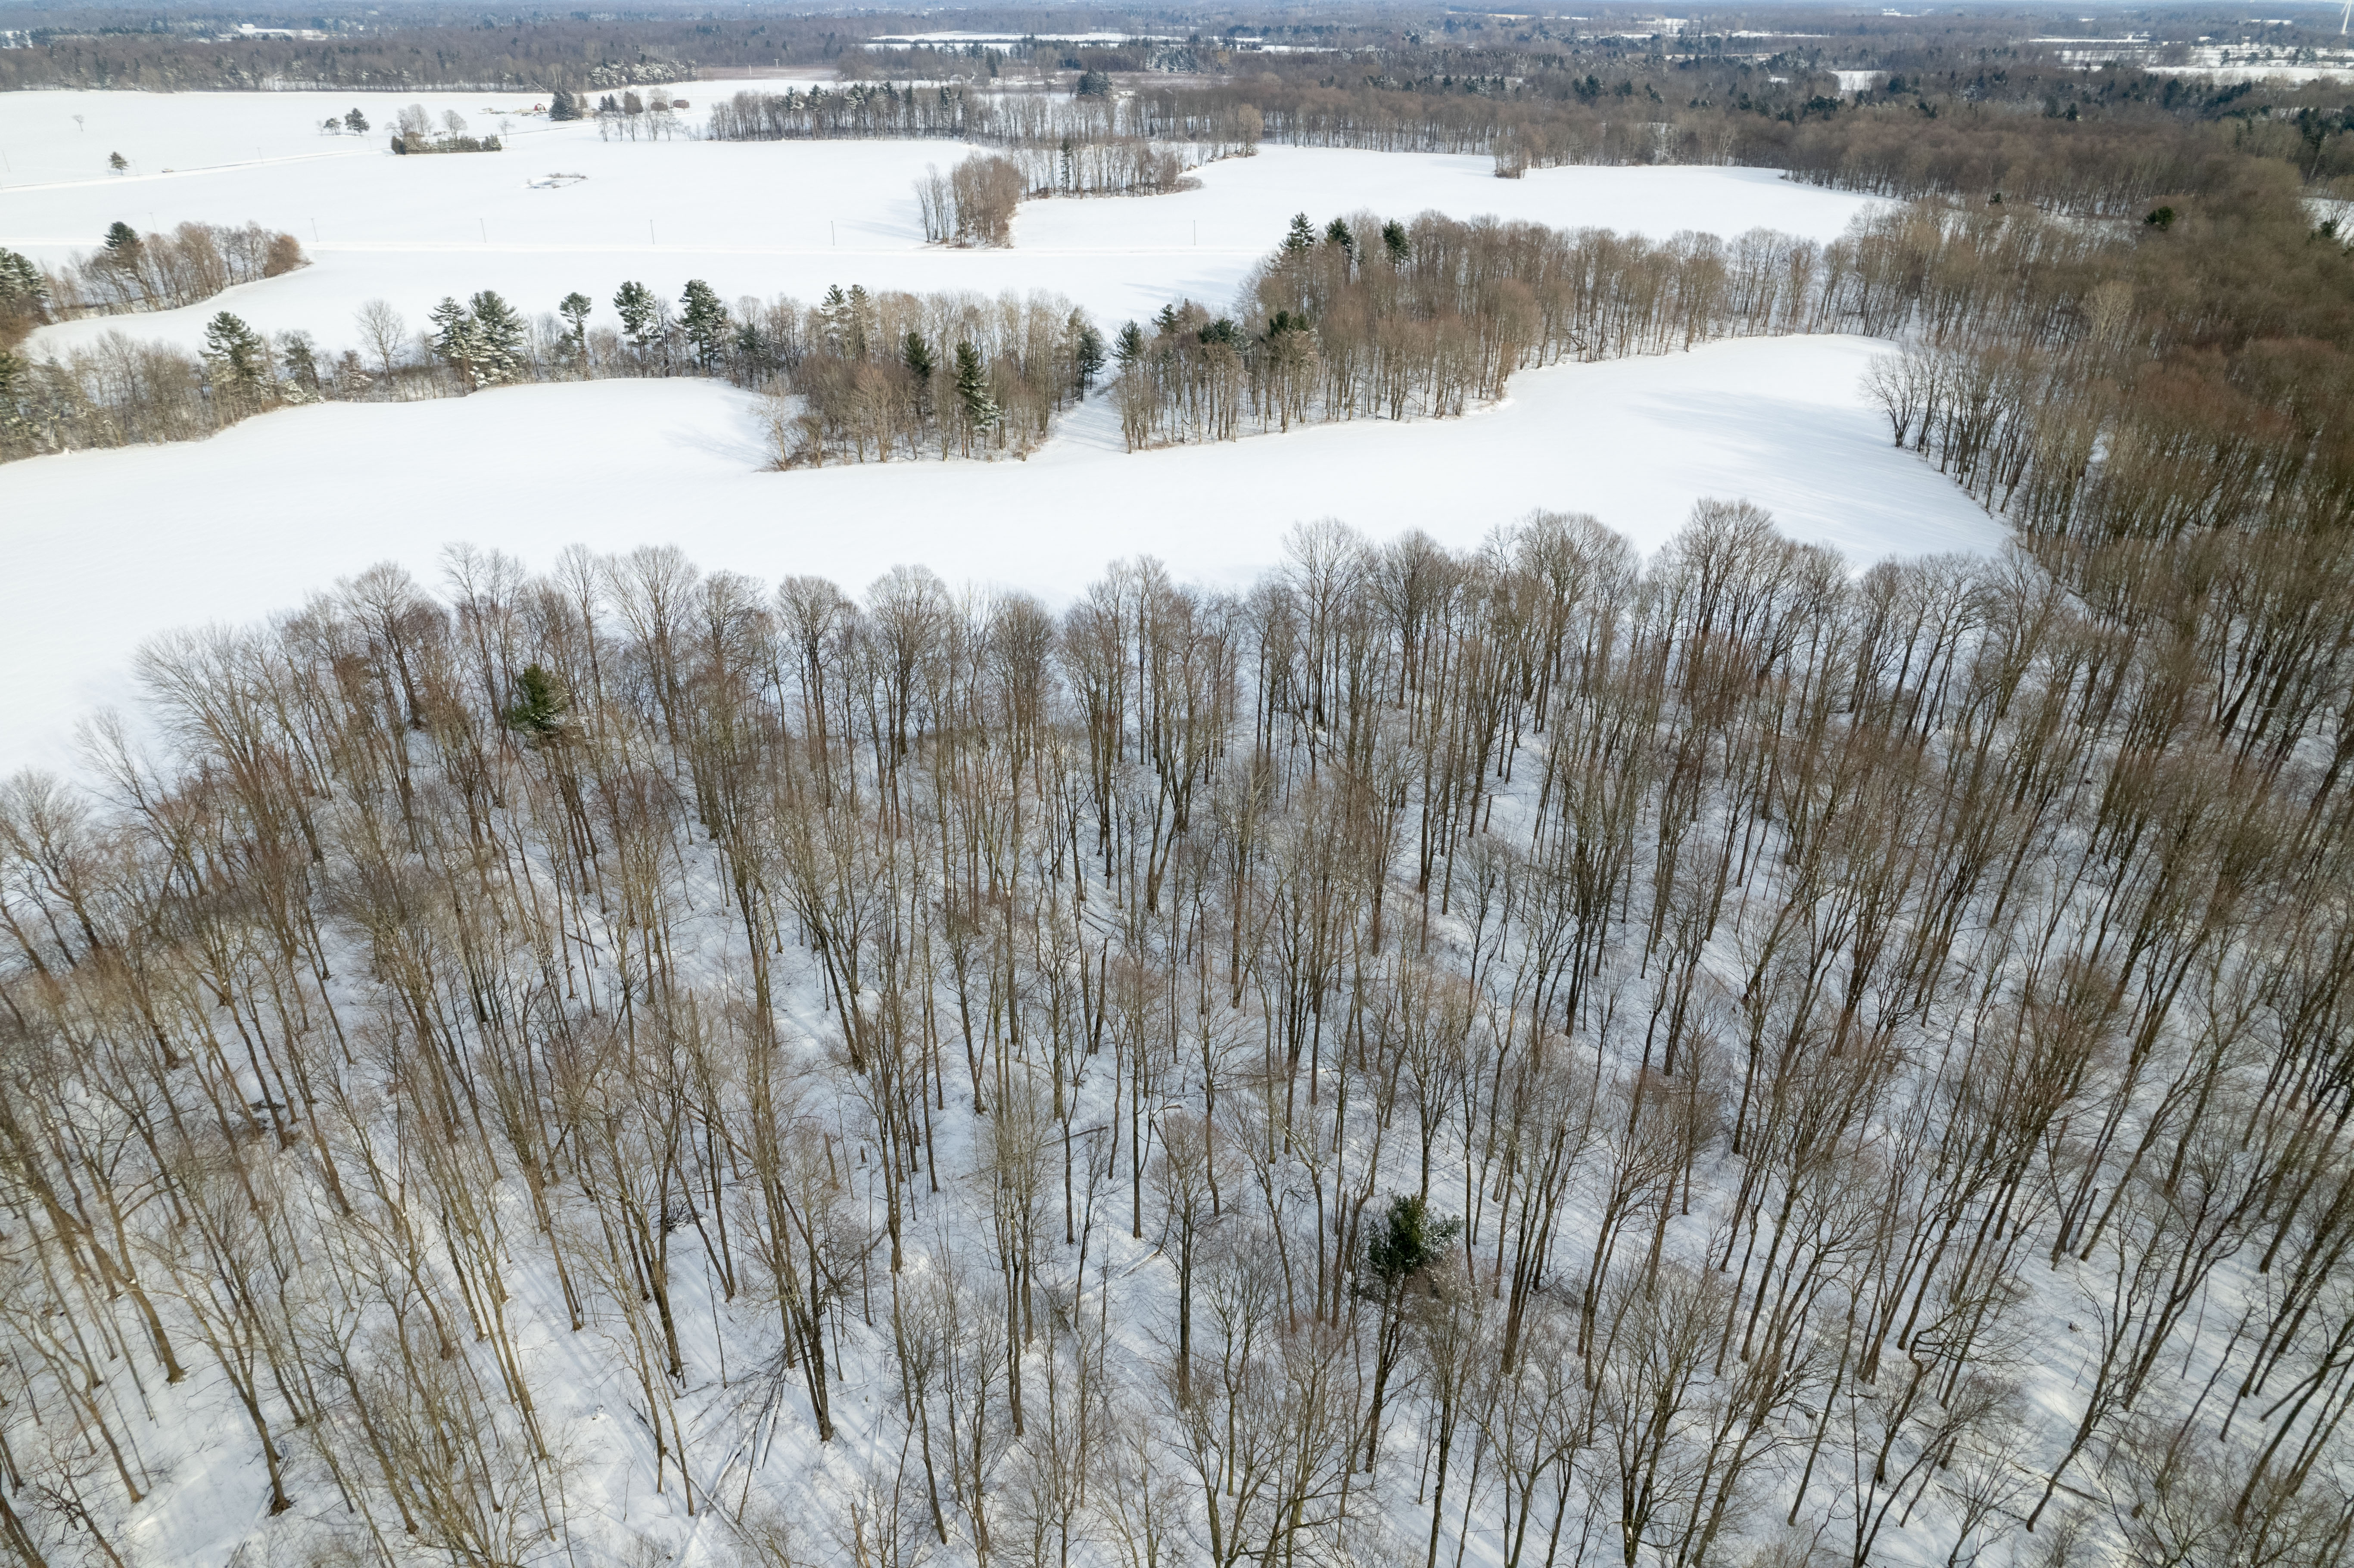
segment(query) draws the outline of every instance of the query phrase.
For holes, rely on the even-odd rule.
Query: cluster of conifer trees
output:
[[[1026,451],[1047,435],[1054,417],[1084,396],[1105,364],[1104,338],[1081,312],[1056,296],[880,293],[836,286],[813,306],[786,297],[725,303],[707,282],[691,279],[675,304],[637,281],[623,282],[610,302],[614,324],[598,321],[599,304],[578,291],[533,317],[492,290],[441,300],[420,329],[382,300],[364,303],[353,323],[359,345],[331,354],[302,331],[268,336],[228,311],[215,316],[198,355],[112,333],[95,344],[32,364],[0,351],[0,458],[150,441],[197,439],[260,411],[318,400],[374,400],[457,396],[504,385],[608,376],[723,376],[771,395],[765,413],[778,465]]]
[[[739,336],[732,372],[768,386],[772,454],[779,467],[907,457],[1025,453],[1046,437],[1055,416],[1085,397],[1107,361],[1103,337],[1085,313],[1059,296],[1034,292],[1026,298],[868,291],[833,288],[819,304],[803,311],[788,300],[765,308]]]

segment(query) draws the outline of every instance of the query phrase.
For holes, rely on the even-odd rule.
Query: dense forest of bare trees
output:
[[[653,1563],[678,1551],[769,1568],[1745,1565],[2354,1565],[2354,573],[2343,544],[2354,510],[2354,258],[2306,201],[2346,172],[2348,121],[2274,88],[2264,100],[1927,41],[1893,19],[1868,48],[1888,79],[1838,101],[1695,42],[1682,63],[1636,47],[1421,38],[1350,76],[1303,52],[1241,81],[1197,38],[1198,76],[1098,101],[974,97],[1028,128],[978,135],[937,88],[737,101],[742,135],[935,134],[981,141],[977,214],[1062,154],[1272,141],[1492,153],[1504,175],[1563,161],[1756,161],[1912,200],[1821,246],[1769,234],[1669,241],[1373,213],[1298,223],[1234,302],[1182,302],[1108,339],[1067,302],[833,291],[814,305],[623,291],[532,316],[486,291],[412,324],[372,304],[344,351],[217,319],[202,357],[116,339],[39,366],[0,353],[0,454],[186,436],[309,397],[408,397],[590,375],[722,375],[761,391],[779,464],[1020,453],[1102,377],[1131,446],[1465,410],[1528,366],[1674,350],[1731,334],[1855,331],[1893,340],[1870,378],[1891,435],[2018,526],[2008,554],[1862,564],[1782,539],[1755,506],[1712,500],[1650,561],[1587,517],[1537,514],[1470,551],[1302,525],[1276,572],[1229,593],[1129,560],[1062,609],[900,568],[855,595],[770,560],[774,586],[657,547],[524,565],[458,547],[435,585],[381,566],[260,627],[173,634],[141,656],[139,711],[92,719],[78,780],[16,772],[0,792],[0,1561],[131,1566],[214,1537],[306,1563]],[[60,305],[37,269],[0,264],[0,349]]]
[[[1244,289],[1237,320],[1184,302],[1118,339],[1116,397],[1129,447],[1225,438],[1320,419],[1452,416],[1502,396],[1510,376],[1526,367],[1681,351],[1720,337],[1820,332],[1905,335],[1922,316],[1970,321],[1974,331],[1996,334],[2020,309],[2066,315],[2109,239],[2035,219],[1981,221],[1937,203],[1861,217],[1848,236],[1827,246],[1762,229],[1729,241],[1697,233],[1659,243],[1603,230],[1560,231],[1530,223],[1453,219],[1429,213],[1405,221],[1362,212],[1316,226],[1303,214]]]
[[[1847,567],[1743,504],[1712,503],[1649,566],[1588,519],[1538,515],[1470,554],[1305,526],[1281,571],[1231,597],[1124,564],[1061,615],[898,570],[854,600],[825,581],[701,573],[672,550],[566,557],[546,576],[459,549],[440,594],[381,567],[262,629],[170,637],[143,657],[143,713],[91,730],[90,786],[19,774],[0,791],[0,1169],[5,1449],[0,1536],[24,1563],[139,1559],[133,1520],[175,1427],[201,1419],[240,1455],[231,1507],[368,1561],[516,1563],[621,1545],[597,1500],[629,1487],[727,1534],[748,1563],[1454,1561],[1469,1542],[1507,1563],[1879,1561],[2106,1538],[2142,1561],[2344,1563],[2354,1522],[2340,1422],[2354,1396],[2348,880],[2354,796],[2310,716],[2283,758],[2250,757],[2205,629],[2109,614],[2021,557]]]

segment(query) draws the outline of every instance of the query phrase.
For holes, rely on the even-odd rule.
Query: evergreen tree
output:
[[[695,350],[699,368],[708,372],[724,353],[727,340],[728,314],[713,288],[704,280],[690,280],[685,285],[682,302],[682,319],[685,335]]]
[[[568,294],[559,302],[558,313],[567,323],[566,340],[570,354],[584,363],[586,358],[586,322],[593,308],[593,302],[588,296],[576,291]]]
[[[29,383],[29,366],[21,359],[5,351],[0,351],[0,433],[20,429],[26,422],[18,403],[17,391],[19,386]]]
[[[849,299],[839,284],[830,285],[821,301],[816,313],[828,347],[837,354],[848,354],[851,329]]]
[[[1002,412],[990,391],[987,378],[980,355],[969,342],[960,341],[956,347],[955,390],[970,428],[975,430],[985,429],[998,423]]]
[[[1114,359],[1123,371],[1140,362],[1147,353],[1147,342],[1141,330],[1132,319],[1123,325],[1116,339],[1113,352]]]
[[[549,111],[550,122],[568,122],[579,118],[579,109],[573,96],[567,90],[558,89],[555,93]]]
[[[1409,1287],[1431,1266],[1460,1230],[1460,1221],[1431,1217],[1423,1197],[1403,1194],[1393,1201],[1384,1224],[1374,1231],[1360,1255],[1353,1289],[1360,1298],[1379,1304],[1374,1330],[1371,1425],[1376,1435],[1386,1386],[1405,1346]]]
[[[119,151],[111,154],[109,159],[109,166],[117,173],[121,173],[128,167],[128,162]]]
[[[1422,1197],[1402,1195],[1394,1199],[1384,1225],[1367,1243],[1364,1258],[1366,1278],[1361,1287],[1374,1300],[1391,1300],[1397,1289],[1428,1266],[1461,1230],[1461,1221],[1432,1217]]]
[[[854,358],[864,359],[868,354],[868,326],[873,314],[872,299],[862,285],[854,283],[848,292],[846,317],[848,338],[848,351]]]
[[[614,297],[614,305],[620,318],[625,336],[633,348],[644,349],[651,340],[658,323],[657,299],[643,282],[631,281],[623,282]]]
[[[526,665],[518,676],[514,697],[504,716],[509,726],[534,737],[546,736],[557,729],[566,704],[556,678],[541,665],[535,662]]]
[[[919,333],[911,330],[905,336],[902,351],[902,363],[917,383],[919,388],[927,388],[936,369],[936,357]]]
[[[734,334],[734,350],[738,366],[748,382],[756,385],[778,370],[779,361],[773,345],[755,321],[747,321],[737,325]]]
[[[125,264],[134,262],[143,249],[141,238],[134,228],[124,221],[118,220],[110,225],[102,243],[110,260]]]
[[[475,340],[473,318],[454,297],[446,297],[428,313],[434,328],[432,339],[434,352],[459,372],[461,381],[471,389],[474,379]]]
[[[308,333],[296,329],[279,334],[279,352],[282,368],[282,380],[290,389],[290,400],[307,401],[319,396],[320,385],[314,342]]]
[[[360,109],[355,106],[344,117],[344,123],[348,130],[355,134],[365,133],[370,129],[370,123]]]
[[[30,315],[38,312],[46,302],[48,295],[47,281],[39,268],[22,253],[0,247],[0,313]]]
[[[1281,244],[1281,249],[1288,255],[1298,256],[1311,250],[1317,243],[1317,235],[1314,227],[1305,212],[1296,214]]]
[[[270,361],[268,347],[263,339],[238,316],[226,311],[218,313],[206,327],[202,355],[217,385],[238,395],[249,395],[261,387],[269,374]]]
[[[475,376],[484,385],[497,384],[514,380],[524,366],[526,346],[525,323],[519,314],[496,291],[485,291],[476,293],[471,300]]]
[[[1078,311],[1074,311],[1067,324],[1071,334],[1071,351],[1077,388],[1083,397],[1102,371],[1107,361],[1106,348],[1100,333]]]
[[[1384,223],[1381,234],[1385,252],[1392,263],[1403,263],[1411,258],[1411,246],[1406,228],[1395,219]]]
[[[1340,247],[1353,258],[1356,252],[1356,241],[1354,236],[1341,218],[1337,217],[1329,223],[1324,235],[1324,243]]]
[[[929,418],[936,406],[933,396],[932,382],[937,367],[936,358],[928,344],[918,332],[911,330],[905,334],[901,349],[901,362],[915,383],[915,400],[919,418]]]

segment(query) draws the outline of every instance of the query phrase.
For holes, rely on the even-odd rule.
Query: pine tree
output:
[[[1405,228],[1395,219],[1384,223],[1381,234],[1386,254],[1394,264],[1405,262],[1411,256],[1411,246]]]
[[[690,280],[685,286],[682,302],[682,317],[684,333],[695,350],[698,366],[707,372],[723,354],[727,341],[728,313],[712,287],[703,280]]]
[[[1343,220],[1337,217],[1329,223],[1324,235],[1324,243],[1340,247],[1353,258],[1356,252],[1356,239]]]
[[[370,123],[360,109],[355,106],[344,117],[344,123],[348,130],[355,134],[365,133],[370,129]]]
[[[288,387],[289,401],[310,401],[320,394],[315,344],[307,332],[297,329],[279,334],[279,353],[282,366],[282,380]]]
[[[482,291],[471,299],[475,376],[484,386],[514,380],[523,366],[526,346],[525,324],[519,314],[495,291]]]
[[[936,361],[931,350],[919,333],[911,330],[905,336],[902,351],[902,363],[917,383],[919,389],[928,387],[936,368]]]
[[[956,345],[956,392],[970,430],[983,430],[998,423],[1002,413],[989,388],[988,381],[980,355],[969,342],[961,341]]]
[[[579,111],[576,101],[568,90],[559,89],[556,91],[549,109],[549,118],[551,122],[568,122],[579,118]]]
[[[1066,323],[1071,335],[1071,353],[1077,390],[1083,397],[1102,371],[1108,359],[1101,334],[1076,309]]]
[[[899,360],[914,383],[914,399],[918,419],[929,420],[937,407],[932,385],[937,367],[936,358],[929,345],[918,332],[910,329],[903,337]]]
[[[1115,360],[1124,371],[1140,361],[1147,352],[1147,342],[1141,330],[1132,319],[1123,325],[1116,339],[1113,353]]]
[[[779,361],[773,346],[756,321],[747,321],[737,324],[734,333],[734,351],[737,366],[748,385],[758,385],[777,370]]]
[[[22,253],[0,247],[0,313],[30,315],[38,312],[46,302],[48,296],[47,281],[39,268]]]
[[[142,240],[134,228],[124,221],[118,220],[110,225],[102,243],[110,260],[125,264],[135,261],[142,249]]]
[[[1300,255],[1311,250],[1317,243],[1317,235],[1314,227],[1305,212],[1299,212],[1291,221],[1280,248],[1288,255]]]
[[[847,354],[850,333],[850,304],[848,297],[838,284],[829,286],[816,311],[828,345],[836,354]]]
[[[565,340],[567,353],[582,364],[586,362],[586,322],[593,308],[593,302],[588,296],[576,291],[568,294],[559,302],[558,313],[567,323]]]
[[[473,318],[454,297],[446,297],[428,313],[434,327],[432,341],[435,353],[457,370],[462,382],[470,388],[473,384],[473,365],[476,352]]]
[[[111,154],[109,159],[109,164],[111,169],[118,173],[124,171],[128,166],[128,161],[118,151]]]
[[[29,366],[21,359],[5,351],[0,351],[0,434],[18,430],[27,423],[18,403],[17,387],[29,381]]]
[[[249,395],[260,387],[270,372],[270,354],[265,341],[237,315],[223,310],[206,326],[203,356],[217,385],[239,396]]]
[[[863,360],[868,355],[868,325],[873,314],[872,299],[861,284],[854,284],[848,292],[846,319],[848,331],[848,351],[852,356]]]
[[[566,704],[556,678],[541,665],[535,662],[526,665],[518,676],[514,698],[504,716],[509,726],[534,737],[550,736],[558,726]]]
[[[632,346],[641,349],[647,346],[656,328],[658,317],[657,300],[650,289],[642,282],[631,281],[623,283],[617,291],[613,303],[620,318],[625,336]]]

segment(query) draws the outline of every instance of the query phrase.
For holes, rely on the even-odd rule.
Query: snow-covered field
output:
[[[394,558],[430,581],[443,544],[461,540],[509,551],[538,568],[575,541],[605,551],[673,540],[702,565],[758,575],[825,574],[854,592],[896,563],[926,563],[949,582],[1014,587],[1059,600],[1097,577],[1109,560],[1151,553],[1184,579],[1241,584],[1276,562],[1292,524],[1333,515],[1379,538],[1416,527],[1460,547],[1536,508],[1589,512],[1649,551],[1681,524],[1698,496],[1745,496],[1770,509],[1790,535],[1835,546],[1861,566],[1885,554],[1996,548],[2002,527],[1918,459],[1893,450],[1857,387],[1873,340],[1814,337],[1723,342],[1683,355],[1522,373],[1506,403],[1456,421],[1323,426],[1214,446],[1126,455],[1108,408],[1091,404],[1029,461],[875,464],[782,473],[766,471],[753,397],[716,382],[623,380],[504,389],[471,398],[395,405],[329,404],[265,415],[204,442],[71,454],[0,464],[0,540],[9,557],[11,611],[0,624],[0,760],[62,766],[74,722],[94,704],[128,701],[127,662],[141,640],[175,625],[257,620],[376,561]]]
[[[366,94],[358,104],[376,129],[363,137],[323,135],[317,127],[353,100],[312,94],[0,93],[0,243],[52,264],[93,247],[113,220],[160,229],[186,220],[262,224],[297,235],[315,264],[179,313],[69,323],[40,334],[35,349],[58,349],[116,328],[194,346],[211,314],[227,307],[269,333],[302,327],[331,348],[353,343],[352,313],[364,300],[387,298],[416,323],[439,298],[493,288],[527,313],[547,312],[574,289],[595,298],[606,325],[613,290],[633,278],[674,299],[689,278],[708,280],[725,300],[786,293],[809,300],[834,282],[880,289],[1062,291],[1113,325],[1182,296],[1223,305],[1296,212],[1485,215],[1667,237],[1686,228],[1732,235],[1762,226],[1828,240],[1873,199],[1784,182],[1771,170],[1718,168],[1561,168],[1500,182],[1489,158],[1273,148],[1200,170],[1201,189],[1158,197],[1025,202],[1011,250],[957,251],[924,246],[912,183],[929,165],[952,166],[968,150],[948,142],[715,143],[600,141],[595,124],[516,118],[504,154],[397,158],[379,132],[409,99]],[[455,108],[479,133],[531,105],[529,96],[419,95],[435,117]],[[680,83],[681,122],[700,126],[712,97],[780,82]],[[125,176],[109,175],[105,159],[118,150],[133,165]],[[533,186],[557,172],[588,176],[576,185]]]
[[[1107,414],[1085,412],[1030,462],[766,473],[749,398],[719,386],[668,382],[519,388],[459,403],[323,407],[273,414],[198,446],[83,453],[0,467],[0,533],[17,611],[0,623],[0,758],[56,764],[90,703],[122,701],[127,657],[142,639],[178,623],[250,620],[384,557],[429,573],[442,544],[463,538],[540,563],[572,541],[609,549],[670,538],[712,567],[830,574],[854,588],[896,562],[924,561],[949,577],[1066,596],[1115,558],[1151,552],[1186,576],[1239,583],[1271,562],[1291,523],[1332,514],[1380,536],[1416,525],[1459,545],[1537,507],[1590,512],[1649,546],[1679,524],[1697,495],[1748,495],[1797,532],[1867,561],[1887,552],[1991,547],[1999,527],[1919,463],[1890,450],[1854,388],[1872,344],[1823,338],[1720,344],[1691,355],[1522,376],[1508,406],[1445,426],[1341,428],[1129,458]],[[409,99],[365,95],[367,135],[322,135],[320,122],[353,105],[334,95],[31,92],[0,95],[0,242],[53,262],[94,243],[109,223],[258,222],[298,234],[315,264],[183,311],[66,323],[36,334],[36,355],[114,330],[192,346],[222,307],[268,332],[304,327],[331,350],[354,344],[354,309],[381,296],[419,323],[436,299],[491,287],[532,312],[578,288],[603,303],[626,278],[674,296],[691,276],[737,295],[816,297],[830,282],[917,290],[1059,290],[1113,323],[1183,296],[1223,303],[1297,211],[1497,216],[1654,235],[1772,228],[1829,239],[1872,203],[1751,169],[1569,167],[1499,182],[1484,158],[1273,148],[1202,169],[1200,189],[1161,197],[1025,202],[1012,250],[926,248],[909,182],[966,151],[955,143],[604,142],[593,123],[526,118],[530,95],[419,94],[415,101],[512,139],[504,154],[400,158],[387,151],[384,126]],[[714,94],[779,83],[682,83],[695,125]],[[579,184],[535,187],[551,171],[587,175]],[[97,581],[110,610],[88,612]]]

